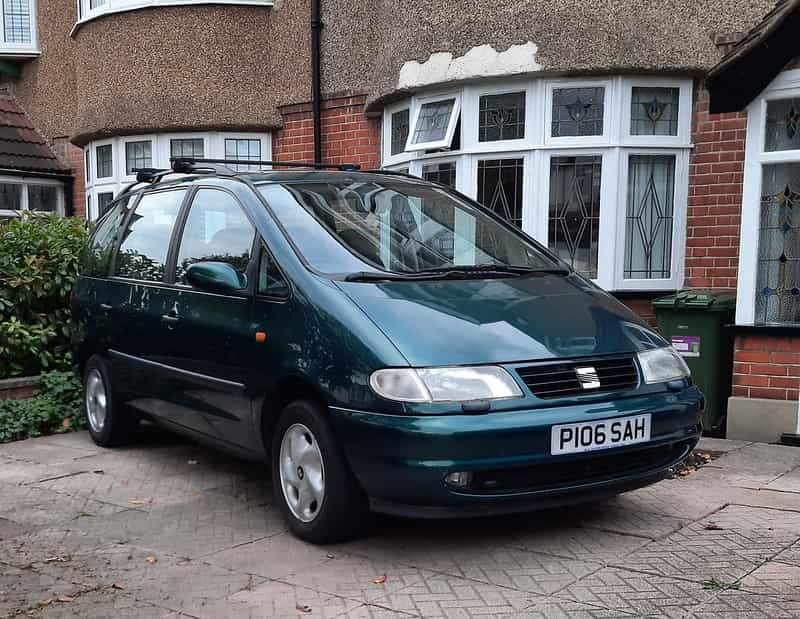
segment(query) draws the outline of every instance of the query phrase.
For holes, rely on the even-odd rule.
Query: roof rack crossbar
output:
[[[174,170],[176,170],[176,165],[182,172],[187,168],[191,168],[198,164],[209,164],[236,165],[250,166],[254,165],[261,166],[276,166],[294,168],[308,168],[320,170],[327,169],[333,169],[343,171],[356,171],[361,169],[361,166],[357,164],[328,164],[317,162],[307,162],[262,160],[224,159],[181,157],[174,157],[170,159]]]

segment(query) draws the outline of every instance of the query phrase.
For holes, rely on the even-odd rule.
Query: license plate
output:
[[[636,416],[613,419],[553,426],[551,433],[551,455],[587,452],[646,442],[650,440],[651,434],[651,414],[645,414]]]

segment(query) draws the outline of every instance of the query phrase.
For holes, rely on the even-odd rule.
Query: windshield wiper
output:
[[[421,278],[411,275],[395,273],[371,271],[361,271],[348,274],[344,277],[344,281],[351,282],[369,282],[392,281],[413,281]]]
[[[478,276],[495,274],[514,275],[541,274],[556,274],[565,275],[569,274],[569,270],[561,267],[552,267],[539,268],[520,265],[509,265],[505,264],[489,263],[490,264],[472,265],[455,265],[423,270],[418,273],[425,274],[460,273],[467,275],[474,274]]]
[[[410,281],[504,277],[517,277],[532,274],[547,274],[568,275],[570,270],[562,268],[537,268],[514,265],[494,264],[486,264],[484,265],[456,265],[430,269],[409,273],[397,273],[364,271],[352,273],[345,276],[345,281],[352,282]]]

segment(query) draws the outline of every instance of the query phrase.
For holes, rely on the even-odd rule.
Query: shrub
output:
[[[0,225],[0,378],[37,374],[43,371],[68,369],[70,332],[69,298],[87,238],[86,224],[83,220],[23,213],[21,217],[12,219]]]
[[[43,435],[70,431],[84,427],[85,423],[81,405],[82,395],[81,383],[73,372],[49,372],[42,375],[42,392],[30,398],[21,400],[0,400],[0,443],[8,442]]]

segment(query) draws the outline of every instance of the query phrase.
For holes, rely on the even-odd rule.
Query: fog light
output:
[[[471,484],[473,476],[471,472],[465,472],[453,472],[448,474],[445,478],[445,483],[450,486],[461,489],[466,488]]]

